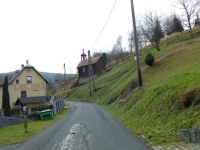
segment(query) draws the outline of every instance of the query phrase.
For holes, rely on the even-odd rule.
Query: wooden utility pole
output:
[[[89,50],[88,52],[88,69],[89,81],[89,92],[90,90],[89,94],[91,97],[91,86],[90,79],[91,81],[90,76],[90,65],[89,54]]]
[[[140,66],[140,61],[138,49],[138,39],[136,25],[135,18],[134,7],[133,0],[131,0],[131,6],[132,14],[133,28],[135,40],[135,49],[137,61],[138,75],[139,82],[139,86],[142,86],[142,78]]]
[[[66,73],[65,62],[64,65],[64,89],[65,91],[66,82],[65,77]]]
[[[59,72],[59,90],[60,90],[61,84],[61,77],[60,76],[61,76]]]
[[[93,70],[91,59],[90,50],[88,50],[88,60],[89,74],[89,83],[90,81],[90,76],[92,76],[93,86],[93,91],[96,91],[94,79]],[[90,91],[91,91],[91,90],[90,89]]]

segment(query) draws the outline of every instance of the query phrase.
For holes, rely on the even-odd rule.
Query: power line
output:
[[[77,62],[67,66],[65,67],[68,67],[76,65],[80,63],[80,61],[77,61]]]
[[[115,0],[115,1],[112,8],[110,13],[101,31],[99,35],[94,43],[90,49],[91,50],[97,42],[101,35],[109,19],[114,8],[117,1],[118,0]]]

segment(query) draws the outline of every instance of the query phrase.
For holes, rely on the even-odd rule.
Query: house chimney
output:
[[[22,70],[24,68],[24,64],[22,64],[21,67]]]

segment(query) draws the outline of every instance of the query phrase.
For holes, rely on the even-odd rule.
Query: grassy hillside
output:
[[[200,124],[200,64],[200,29],[195,30],[195,38],[191,40],[188,30],[180,35],[176,34],[168,39],[163,39],[161,45],[162,50],[158,52],[150,46],[140,51],[142,56],[141,63],[143,86],[135,88],[131,93],[127,95],[127,92],[131,82],[138,83],[137,68],[137,64],[133,57],[131,57],[120,63],[119,66],[114,66],[108,70],[111,70],[105,74],[99,76],[95,81],[96,88],[98,88],[98,92],[92,92],[92,96],[90,98],[89,95],[88,84],[76,88],[70,91],[67,91],[68,95],[67,99],[74,101],[86,101],[100,104],[108,110],[131,130],[138,135],[139,135],[150,145],[165,145],[173,143],[184,143],[180,135],[180,130],[184,128],[188,128],[196,126]],[[151,68],[144,63],[145,56],[150,51],[154,56],[156,60]],[[126,103],[119,107],[118,103],[121,98],[126,98]],[[97,96],[99,100],[97,103]]]

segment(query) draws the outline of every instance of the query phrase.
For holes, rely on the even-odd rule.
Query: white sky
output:
[[[132,21],[130,0],[117,0],[116,4],[109,20],[101,36],[92,49],[91,48],[99,35],[106,21],[115,1],[116,0],[37,0],[0,0],[0,73],[10,72],[20,68],[22,64],[26,64],[26,60],[28,59],[30,64],[34,66],[38,71],[58,73],[63,73],[63,65],[65,62],[67,73],[77,73],[76,67],[80,61],[83,46],[86,54],[89,49],[92,53],[96,51],[99,52],[106,52],[111,50],[119,35],[123,36],[123,44],[128,50],[127,42],[128,35],[132,29]],[[136,16],[145,10],[151,10],[155,9],[163,11],[170,10],[170,4],[169,0],[134,0],[134,4]]]

